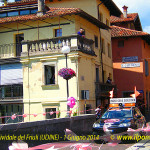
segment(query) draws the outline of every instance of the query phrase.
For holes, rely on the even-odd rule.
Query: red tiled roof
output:
[[[50,10],[45,13],[45,14],[41,16],[37,16],[37,14],[24,15],[20,16],[16,16],[10,17],[0,18],[0,24],[9,23],[15,22],[17,21],[21,21],[34,20],[43,19],[52,17],[62,15],[75,14],[81,12],[82,12],[82,10],[77,8],[50,8]]]
[[[134,30],[129,29],[116,26],[112,26],[110,27],[111,29],[111,37],[114,38],[130,37],[139,37],[143,39],[145,41],[150,45],[150,34],[149,34],[145,32]]]
[[[110,27],[111,29],[111,36],[114,37],[140,37],[145,36],[150,37],[150,34],[149,34],[145,32],[134,30],[129,29],[116,26],[112,26]]]
[[[138,17],[138,13],[130,13],[132,14],[127,14],[127,18],[123,17],[123,15],[121,15],[121,17],[112,16],[110,17],[110,21],[112,24],[115,23],[124,22],[133,21]]]
[[[10,23],[17,22],[26,21],[33,20],[37,20],[49,18],[58,16],[62,16],[67,15],[76,14],[88,20],[97,26],[103,29],[109,29],[109,27],[95,18],[88,14],[82,10],[78,8],[58,8],[50,7],[48,11],[47,10],[45,14],[41,16],[37,16],[37,14],[23,15],[10,17],[0,18],[0,24]]]
[[[112,0],[106,1],[108,0],[101,0],[101,1],[109,10],[111,15],[120,16],[122,13],[120,10]],[[12,6],[23,5],[26,3],[37,3],[38,0],[20,0],[22,1],[12,2],[7,4],[8,6]]]

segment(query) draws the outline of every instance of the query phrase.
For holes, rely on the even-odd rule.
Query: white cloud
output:
[[[149,8],[150,4],[150,0],[113,0],[116,5],[122,10],[120,11],[124,10],[121,8],[125,5],[128,6],[128,12],[131,13],[138,13],[143,14],[143,15],[148,13],[150,11]]]
[[[144,32],[150,33],[150,26],[145,26],[143,29]]]
[[[144,31],[148,31],[149,33],[150,20],[147,18],[149,18],[150,10],[150,0],[113,0],[114,2],[122,12],[123,10],[122,8],[125,4],[128,8],[128,13],[138,13],[139,15],[143,30]]]

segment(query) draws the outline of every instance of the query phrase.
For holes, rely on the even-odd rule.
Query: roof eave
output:
[[[106,29],[106,30],[110,29],[110,27],[100,21],[92,16],[83,11],[81,11],[77,13],[76,14],[82,17],[83,18],[84,18],[89,21],[96,25],[98,27],[102,29]]]
[[[113,15],[118,17],[123,13],[121,11],[117,6],[112,0],[99,0],[104,3],[103,4],[107,7],[110,12],[110,15]]]
[[[114,39],[121,38],[127,38],[140,37],[141,38],[148,43],[149,46],[150,44],[150,35],[138,35],[134,36],[112,36],[110,37]]]

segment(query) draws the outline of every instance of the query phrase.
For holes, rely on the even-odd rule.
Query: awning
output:
[[[6,85],[19,84],[23,84],[23,77],[22,64],[20,63],[17,63],[13,64],[8,64],[0,65],[0,85]]]

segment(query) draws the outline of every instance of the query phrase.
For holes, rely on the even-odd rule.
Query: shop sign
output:
[[[138,56],[133,56],[129,57],[122,57],[122,62],[137,62],[138,60]]]
[[[121,64],[121,68],[127,68],[140,67],[140,63],[124,63],[126,64]]]

